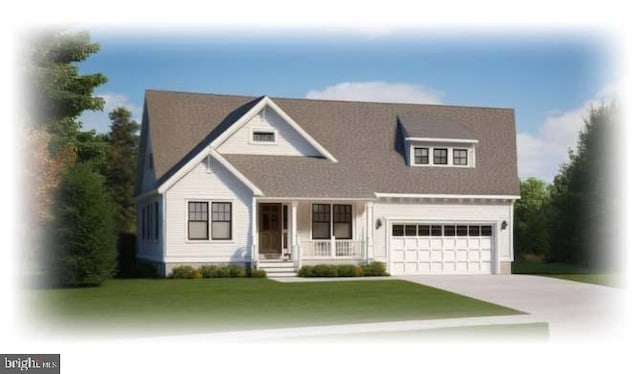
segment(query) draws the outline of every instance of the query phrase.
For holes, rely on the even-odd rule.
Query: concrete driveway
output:
[[[526,312],[539,319],[548,322],[551,339],[563,339],[590,338],[597,339],[618,337],[624,324],[624,290],[615,288],[563,280],[548,277],[524,275],[409,275],[395,277],[475,298]]]

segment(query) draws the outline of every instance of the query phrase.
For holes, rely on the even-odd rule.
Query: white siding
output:
[[[239,129],[216,149],[221,154],[253,154],[276,155],[299,156],[320,156],[322,155],[294,129],[272,110],[266,107],[266,113],[263,120],[262,114],[258,114]],[[252,143],[252,129],[261,130],[271,130],[276,131],[276,144],[260,144]]]
[[[381,227],[375,230],[374,240],[375,244],[374,253],[376,260],[386,261],[388,257],[386,236],[387,230],[385,219],[399,218],[404,219],[427,220],[437,223],[450,223],[459,222],[480,223],[485,222],[494,224],[502,221],[511,222],[510,209],[511,205],[509,202],[503,203],[476,203],[472,204],[464,203],[434,203],[430,204],[422,203],[393,203],[375,202],[374,207],[374,220],[382,219],[384,223]],[[497,229],[498,261],[513,261],[512,244],[512,228],[510,224],[505,230]]]
[[[251,228],[250,223],[252,199],[252,193],[245,185],[214,159],[211,158],[200,163],[166,192],[167,207],[166,212],[167,219],[166,242],[166,262],[241,262],[250,260],[251,250]],[[232,241],[189,241],[187,237],[187,206],[189,200],[201,200],[228,201],[232,202]],[[208,172],[208,161],[212,171]]]

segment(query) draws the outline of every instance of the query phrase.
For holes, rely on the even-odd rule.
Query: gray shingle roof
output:
[[[408,137],[423,138],[465,139],[466,140],[471,140],[475,139],[473,134],[469,129],[458,123],[447,118],[440,118],[433,116],[426,116],[421,113],[409,113],[407,114],[399,115],[398,119]]]
[[[268,196],[281,197],[373,197],[374,192],[385,193],[500,195],[519,195],[516,161],[516,137],[513,109],[464,107],[454,106],[358,102],[271,98],[279,106],[311,136],[337,158],[338,164],[323,159],[277,156],[223,155],[226,159],[248,178]],[[226,128],[255,104],[260,99],[253,97],[183,93],[163,91],[146,91],[145,108],[154,155],[157,178],[161,184],[192,156],[223,132]],[[404,158],[404,143],[400,127],[401,122],[413,136],[476,139],[476,168],[408,167]]]

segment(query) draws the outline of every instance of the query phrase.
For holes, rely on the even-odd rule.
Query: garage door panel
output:
[[[484,230],[487,225],[469,224],[426,224],[409,222],[405,224],[394,224],[394,234],[390,241],[390,255],[391,259],[390,272],[394,274],[426,274],[430,273],[455,274],[471,273],[476,274],[490,274],[492,269],[493,240],[491,236],[493,230]],[[400,230],[396,230],[396,226],[400,226]],[[451,231],[452,226],[455,230]]]

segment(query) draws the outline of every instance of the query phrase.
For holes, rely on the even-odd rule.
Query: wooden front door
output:
[[[259,204],[258,226],[259,228],[259,253],[268,256],[280,257],[282,251],[282,218],[281,214],[282,210],[281,204]]]

